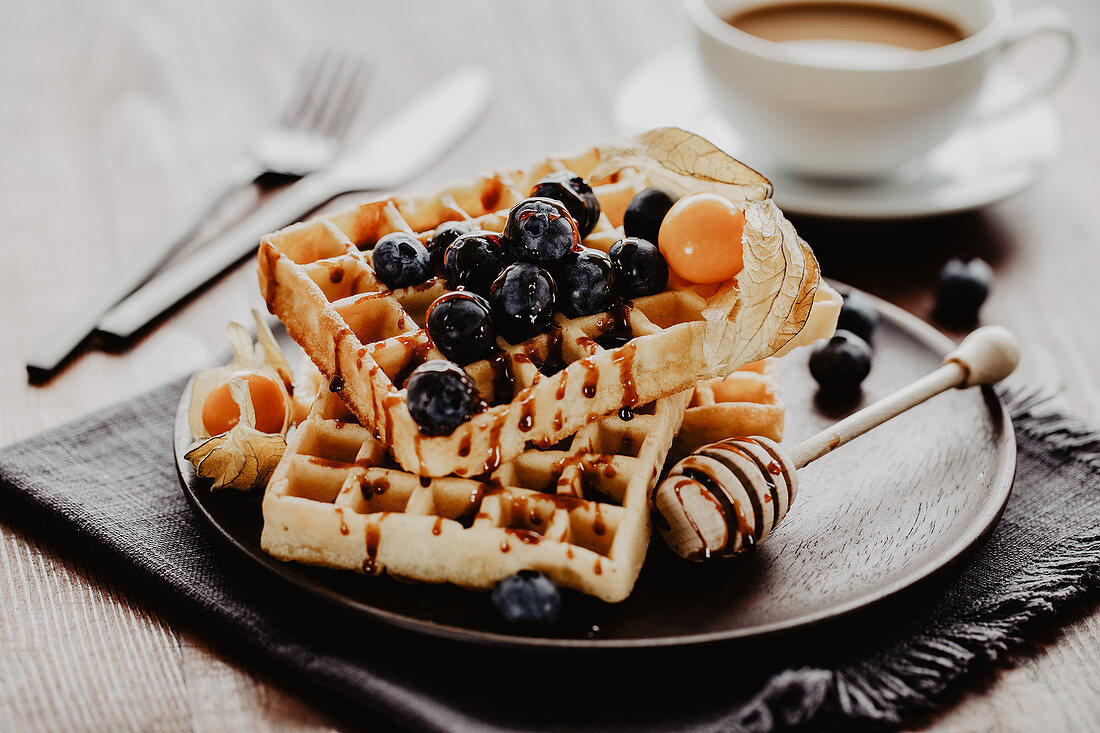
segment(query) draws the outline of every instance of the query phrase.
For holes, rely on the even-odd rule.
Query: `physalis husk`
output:
[[[278,397],[282,402],[284,418],[278,434],[285,435],[289,429],[297,412],[290,396],[293,389],[293,374],[270,329],[259,313],[254,308],[252,312],[256,326],[257,340],[254,344],[248,331],[240,323],[230,322],[227,327],[227,334],[234,356],[234,361],[228,365],[201,371],[195,376],[188,413],[189,427],[193,438],[200,439],[212,437],[203,420],[203,407],[208,397],[213,390],[230,378],[244,371],[253,371],[271,378],[278,388]]]
[[[226,433],[197,441],[184,456],[194,464],[199,475],[213,480],[212,489],[233,488],[246,491],[259,486],[264,486],[284,453],[286,446],[285,435],[278,433],[263,433],[255,429],[255,411],[247,381],[242,378],[234,378],[228,384],[233,399],[240,409],[240,421]]]

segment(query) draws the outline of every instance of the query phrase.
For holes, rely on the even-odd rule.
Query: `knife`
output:
[[[261,237],[301,219],[320,206],[345,193],[391,189],[419,173],[449,149],[472,127],[488,103],[490,88],[488,73],[481,67],[470,66],[459,69],[432,85],[371,133],[363,145],[345,155],[340,162],[326,170],[306,176],[268,199],[254,212],[181,263],[154,278],[113,307],[99,322],[96,330],[126,339],[166,310],[256,249]]]

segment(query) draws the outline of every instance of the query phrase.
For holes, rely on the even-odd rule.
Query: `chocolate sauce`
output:
[[[711,549],[707,544],[704,535],[685,506],[682,496],[682,489],[697,483],[689,478],[678,480],[673,486],[673,492],[681,506],[683,513],[694,533],[700,541],[702,549],[689,554],[686,559],[697,561],[709,558],[711,554]],[[708,490],[702,494],[715,504],[725,518],[725,511]],[[655,514],[663,519],[665,518],[659,512]],[[665,520],[666,529],[670,527]]]
[[[312,464],[328,468],[333,468],[344,469],[348,468],[351,464],[315,456],[310,456],[308,460]]]
[[[556,398],[559,402],[565,397],[568,378],[568,373],[567,371],[562,374],[558,388],[556,392]]]
[[[599,557],[597,557],[593,570],[594,574],[598,575],[602,575],[602,568],[601,561]]]
[[[555,432],[556,433],[561,430],[563,426],[563,416],[560,409],[556,412],[553,423],[553,427]]]
[[[599,503],[593,505],[594,506],[595,515],[593,523],[593,531],[597,536],[601,536],[605,534],[607,529],[602,514]]]
[[[390,483],[388,478],[382,477],[369,481],[364,481],[361,477],[360,482],[360,490],[361,494],[365,500],[370,500],[373,495],[383,495],[390,487]]]
[[[638,394],[633,378],[633,366],[637,348],[637,343],[630,343],[620,348],[612,359],[613,363],[619,364],[620,378],[623,390],[623,400],[626,406],[634,406],[638,401]]]
[[[528,432],[533,428],[534,410],[534,401],[535,395],[533,390],[528,390],[527,396],[521,401],[520,408],[520,418],[518,424],[518,429],[522,432]]]
[[[585,370],[585,379],[582,388],[582,393],[585,397],[590,399],[596,396],[600,374],[598,368],[592,361],[590,357],[579,361]]]
[[[348,535],[350,531],[343,514],[343,507],[336,507],[335,510],[339,516],[340,522],[340,531],[342,535]]]
[[[515,389],[515,379],[510,361],[504,352],[498,352],[489,360],[493,373],[493,386],[492,405],[507,404],[512,400]]]
[[[492,471],[499,467],[501,463],[500,438],[501,432],[508,412],[505,410],[497,417],[492,426],[489,438],[489,453],[482,470],[484,474]]]
[[[739,505],[731,499],[713,479],[704,471],[694,468],[683,468],[683,475],[694,480],[705,487],[710,495],[715,499],[721,507],[723,515],[728,527],[731,513],[737,524],[736,530],[742,541],[742,547],[746,549],[755,545],[753,530],[749,525]],[[732,548],[728,537],[726,546],[720,549]]]
[[[552,376],[565,368],[562,348],[563,344],[563,334],[561,328],[554,328],[547,332],[547,352],[542,364],[538,367],[540,372],[548,376]]]
[[[576,339],[576,343],[590,354],[597,352],[598,346],[597,341],[587,336],[581,336]]]
[[[378,573],[377,559],[377,555],[381,537],[380,528],[377,522],[367,522],[365,533],[365,539],[367,556],[363,563],[362,568],[364,573],[372,575]]]
[[[513,536],[520,540],[523,544],[534,545],[540,543],[543,539],[541,535],[535,532],[524,529],[504,528],[504,532],[508,535]],[[510,549],[507,545],[507,536],[501,546],[502,552],[506,552]]]
[[[628,407],[624,406],[619,410],[618,414],[620,419],[624,421],[628,421],[632,420],[635,416],[634,412]]]
[[[345,385],[345,381],[341,371],[341,358],[340,351],[343,340],[349,336],[353,336],[353,332],[347,328],[341,328],[334,336],[334,373],[332,377],[329,381],[329,388],[331,392],[338,393],[344,389]]]
[[[503,192],[503,185],[499,176],[493,176],[487,183],[485,188],[481,193],[480,199],[483,209],[486,213],[496,211]]]
[[[743,483],[748,481],[748,477],[721,455],[721,449],[726,449],[736,453],[751,461],[757,468],[768,487],[770,496],[776,500],[772,508],[772,527],[776,526],[780,520],[779,514],[778,488],[773,477],[781,474],[775,474],[755,455],[737,445],[740,439],[723,440],[720,448],[708,450],[704,449],[704,454],[726,466]],[[755,491],[748,490],[750,483],[745,483],[746,489],[756,517],[763,518],[763,508]],[[764,523],[760,521],[755,533],[755,539],[760,541]]]
[[[432,482],[432,478],[427,476],[420,476],[419,480],[421,487],[426,488],[430,486]]]
[[[392,381],[395,388],[402,389],[405,383],[414,370],[424,362],[424,358],[431,347],[430,341],[422,341],[413,339],[406,337],[397,337],[399,341],[412,350],[409,359],[404,366],[394,377]]]
[[[334,284],[340,283],[344,277],[345,269],[343,264],[338,264],[329,271],[329,280]]]
[[[469,528],[472,524],[477,515],[477,511],[481,504],[482,499],[486,491],[487,484],[478,484],[471,492],[467,505],[456,519],[464,527]]]
[[[605,349],[615,349],[628,343],[634,336],[630,325],[629,318],[632,307],[628,302],[622,302],[606,315],[609,317],[601,317],[597,322],[597,327],[601,329],[602,333],[595,341]]]
[[[443,518],[442,516],[437,517],[432,530],[433,535],[439,536],[441,533]]]
[[[458,455],[462,457],[468,457],[471,451],[471,445],[472,439],[470,433],[465,433],[460,442],[458,450]]]

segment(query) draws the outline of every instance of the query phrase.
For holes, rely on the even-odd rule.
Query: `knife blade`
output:
[[[155,277],[109,310],[98,323],[97,330],[123,339],[130,336],[179,301],[256,249],[261,237],[300,220],[335,197],[346,193],[389,189],[407,181],[452,147],[473,126],[489,100],[490,84],[487,72],[482,67],[468,66],[451,73],[428,88],[378,127],[361,146],[349,152],[332,168],[304,177],[268,199],[254,212],[175,267]]]

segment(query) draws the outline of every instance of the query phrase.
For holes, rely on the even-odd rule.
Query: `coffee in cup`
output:
[[[885,176],[928,152],[963,124],[974,122],[970,115],[985,79],[1004,51],[1025,39],[1048,32],[1064,41],[1061,58],[1048,73],[1036,76],[1015,98],[1001,101],[996,110],[985,110],[986,116],[1003,115],[1037,100],[1056,86],[1070,68],[1076,44],[1065,14],[1049,7],[1032,10],[1013,19],[1006,0],[831,0],[780,2],[762,0],[684,0],[695,30],[696,46],[712,102],[746,140],[776,164],[798,174],[837,179],[865,179]]]

